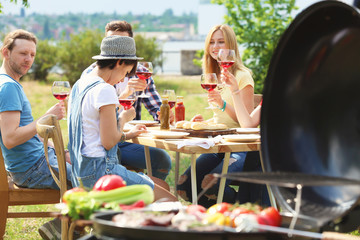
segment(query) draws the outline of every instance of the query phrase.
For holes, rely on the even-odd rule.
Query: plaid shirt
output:
[[[154,120],[158,120],[157,112],[160,111],[160,107],[162,103],[160,95],[157,91],[156,88],[154,81],[152,77],[151,77],[146,81],[148,81],[148,85],[144,92],[150,98],[139,98],[137,102],[135,103],[136,115],[136,119],[139,120],[141,119],[141,103],[143,103],[146,108],[151,115],[153,116]]]
[[[158,120],[157,112],[160,111],[160,106],[162,103],[160,95],[157,91],[155,85],[154,81],[152,77],[151,76],[148,80],[148,85],[144,92],[145,94],[149,96],[149,98],[140,98],[135,102],[134,107],[136,111],[136,118],[134,119],[140,120],[141,118],[141,103],[143,103],[147,110],[148,110],[149,114],[153,116],[154,120]],[[85,74],[89,73],[96,67],[96,63],[93,63],[93,64],[83,71],[82,76]]]

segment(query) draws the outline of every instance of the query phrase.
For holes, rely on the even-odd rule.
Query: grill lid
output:
[[[360,17],[358,12],[350,6],[339,1],[323,1],[312,5],[298,15],[284,33],[273,55],[264,87],[261,126],[262,155],[266,171],[291,172],[332,177],[344,177],[351,179],[360,180],[360,27]],[[313,219],[319,227],[349,211],[360,200],[360,186],[310,186],[303,188],[303,203],[300,210],[302,217]],[[293,212],[296,190],[282,187],[271,186],[276,198],[284,211]]]

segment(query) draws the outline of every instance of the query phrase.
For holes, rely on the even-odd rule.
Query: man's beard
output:
[[[21,65],[17,64],[16,62],[11,60],[11,57],[9,60],[9,65],[11,68],[11,69],[13,72],[21,77],[26,74],[28,70],[22,70],[22,69]]]

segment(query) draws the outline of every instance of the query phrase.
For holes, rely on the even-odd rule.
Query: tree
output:
[[[162,66],[163,60],[161,57],[162,55],[162,47],[156,42],[156,38],[155,37],[151,38],[146,38],[142,35],[138,34],[134,36],[134,39],[136,43],[136,47],[137,51],[136,50],[136,55],[140,57],[143,57],[145,61],[149,61],[153,63],[154,68]]]
[[[233,27],[239,43],[246,48],[245,49],[242,58],[246,66],[250,68],[254,73],[255,89],[255,93],[261,93],[263,88],[263,84],[266,77],[271,58],[280,37],[292,20],[291,12],[297,8],[295,5],[295,0],[213,0],[213,3],[222,4],[227,8],[228,14],[225,18],[225,23]]]
[[[103,38],[103,33],[100,32],[100,30],[86,30],[78,34],[71,34],[69,40],[63,40],[59,42],[59,50],[60,48],[59,56],[60,68],[63,69],[65,78],[72,84],[76,82],[80,77],[82,72],[91,64],[96,61],[92,59],[92,56],[99,55],[100,53],[100,45]]]
[[[37,43],[37,51],[34,63],[32,67],[32,71],[34,79],[37,80],[42,81],[46,81],[50,70],[52,68],[55,66],[58,60],[57,58],[58,52],[58,48],[48,40],[42,40]]]
[[[27,8],[29,5],[28,0],[22,0],[22,5]],[[0,1],[0,13],[2,13],[3,6],[2,5]],[[15,2],[13,3],[17,4],[17,0],[10,0],[10,2]]]

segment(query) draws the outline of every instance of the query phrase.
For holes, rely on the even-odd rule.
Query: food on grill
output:
[[[207,210],[201,206],[197,205],[190,205],[183,209],[167,211],[152,211],[148,208],[143,210],[125,211],[114,216],[112,220],[116,223],[117,226],[124,227],[155,226],[162,226],[183,231],[191,230],[198,231],[220,231],[224,230],[224,227],[240,227],[249,230],[256,230],[252,227],[257,224],[280,226],[281,222],[281,217],[279,213],[275,208],[271,207],[263,209],[258,205],[249,203],[241,205],[237,204],[221,203],[214,205]]]
[[[88,192],[84,190],[80,190],[76,188],[72,190],[68,190],[64,196],[66,204],[62,212],[63,215],[67,215],[74,220],[79,219],[89,219],[91,214],[102,209],[123,210],[139,209],[154,201],[154,194],[152,188],[145,184],[134,184],[136,185],[124,186],[106,191],[92,191]]]

